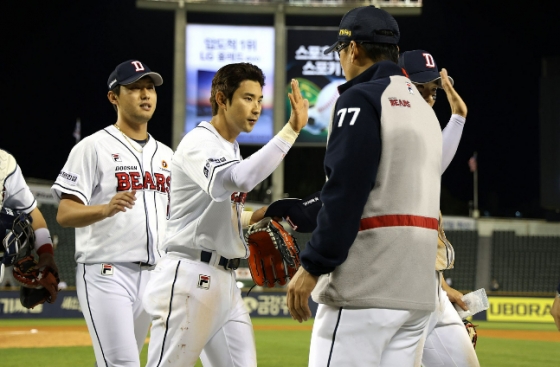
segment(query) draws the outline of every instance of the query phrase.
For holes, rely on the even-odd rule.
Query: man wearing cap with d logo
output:
[[[137,60],[128,60],[118,65],[108,78],[108,99],[117,112],[117,122],[87,137],[74,146],[65,164],[51,189],[54,197],[60,201],[57,220],[63,227],[76,227],[76,246],[75,259],[77,263],[76,285],[79,302],[88,326],[98,366],[117,366],[140,367],[139,352],[144,344],[151,320],[142,305],[142,297],[152,269],[160,257],[159,246],[165,233],[170,179],[169,168],[173,152],[170,148],[153,138],[147,131],[147,126],[156,108],[157,96],[155,88],[163,83],[161,75],[150,70],[146,64]]]
[[[467,311],[467,306],[462,299],[463,294],[447,284],[443,276],[443,271],[454,268],[455,254],[453,247],[446,237],[442,225],[441,215],[438,230],[438,247],[435,265],[437,286],[436,290],[438,306],[432,314],[425,330],[426,338],[422,360],[423,367],[442,366],[462,366],[475,367],[480,365],[474,347],[476,343],[476,336],[471,336],[466,332],[464,324],[453,305],[454,303]],[[452,111],[452,116],[443,131],[442,174],[453,159],[461,137],[467,114],[467,106],[454,88],[454,80],[448,76],[446,69],[438,70],[434,57],[424,49],[403,52],[399,57],[398,63],[407,73],[409,77],[428,104],[434,106],[437,89],[444,89],[446,95]]]
[[[324,52],[338,51],[347,82],[339,87],[340,96],[335,105],[331,131],[323,165],[328,179],[320,193],[322,205],[317,217],[317,226],[301,255],[302,266],[289,283],[287,301],[292,317],[301,322],[312,316],[307,303],[309,295],[319,304],[313,327],[308,366],[420,366],[423,343],[422,336],[431,312],[435,309],[436,281],[434,274],[434,260],[436,253],[442,153],[442,135],[439,123],[433,111],[397,64],[400,32],[395,19],[384,10],[369,6],[352,9],[341,20],[337,42]]]

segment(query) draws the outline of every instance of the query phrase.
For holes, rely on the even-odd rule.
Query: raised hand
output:
[[[295,79],[291,80],[292,93],[288,93],[289,98],[291,106],[291,113],[290,117],[289,122],[293,130],[299,133],[301,129],[307,125],[308,117],[309,101],[303,98],[301,92],[299,88],[299,82]]]
[[[442,68],[440,72],[442,87],[445,92],[450,105],[451,106],[452,114],[457,114],[466,118],[467,112],[467,107],[465,103],[460,96],[456,91],[450,81],[448,77],[448,73],[446,69]]]

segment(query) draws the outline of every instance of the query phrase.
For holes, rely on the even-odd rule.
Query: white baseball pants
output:
[[[144,304],[146,311],[152,316],[152,322],[147,367],[172,366],[189,367],[195,365],[204,349],[203,362],[209,363],[213,366],[226,367],[256,367],[256,352],[252,325],[237,285],[234,272],[218,265],[214,266],[196,260],[174,257],[168,254],[161,259],[152,274],[144,296]]]
[[[372,308],[368,309],[350,309],[338,308],[319,304],[313,327],[309,360],[309,367],[371,367],[376,366],[399,367],[420,366],[423,344],[423,333],[428,321],[431,312],[415,310],[396,310]]]
[[[426,336],[426,340],[423,352],[422,363],[423,367],[480,367],[479,362],[474,348],[462,321],[454,307],[447,297],[447,293],[439,285],[440,281],[438,281],[438,288],[439,299],[435,310],[431,315],[425,332]],[[439,272],[437,276],[439,279]]]
[[[144,310],[142,306],[142,296],[150,275],[150,271],[135,263],[114,263],[106,265],[98,264],[77,264],[76,281],[77,293],[81,308],[85,318],[92,341],[98,367],[140,367],[139,355],[148,333],[150,322],[150,317]]]

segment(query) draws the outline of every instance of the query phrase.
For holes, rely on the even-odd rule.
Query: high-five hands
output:
[[[309,101],[303,98],[299,86],[299,82],[295,79],[291,80],[292,93],[288,93],[289,98],[291,106],[291,113],[290,118],[288,122],[291,126],[294,131],[299,133],[303,127],[307,126],[308,117]]]

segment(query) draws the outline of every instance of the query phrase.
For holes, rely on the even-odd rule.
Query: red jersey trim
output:
[[[425,217],[413,215],[386,215],[382,216],[378,216],[365,218],[361,218],[359,231],[383,227],[404,226],[411,226],[437,230],[438,228],[438,220],[435,218]]]

